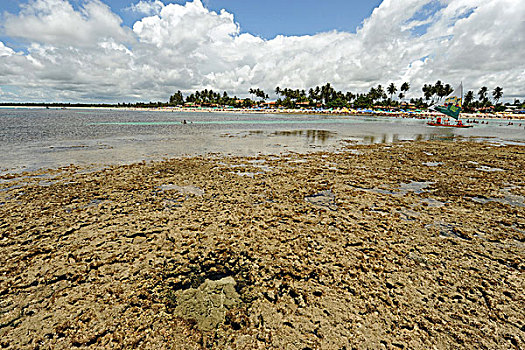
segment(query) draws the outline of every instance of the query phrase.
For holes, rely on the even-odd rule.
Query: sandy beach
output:
[[[207,108],[206,107],[200,108],[162,107],[164,108],[148,108],[148,110],[155,111],[187,113],[199,113],[206,112],[211,113],[252,114],[267,114],[300,115],[325,115],[350,116],[382,116],[398,118],[411,118],[430,119],[443,116],[442,114],[430,109],[426,109],[419,111],[389,111],[388,108],[380,109],[350,109],[344,108],[326,109],[322,110],[318,109],[310,109],[298,108],[294,109],[278,108]],[[502,119],[521,120],[525,119],[524,114],[502,112],[492,113],[464,113],[460,114],[462,119]],[[139,108],[128,108],[133,111],[142,110]]]
[[[279,108],[251,108],[201,107],[158,107],[154,108],[148,107],[73,107],[63,108],[71,110],[104,111],[150,111],[181,113],[188,113],[191,117],[191,114],[196,113],[245,114],[257,114],[266,115],[271,114],[280,115],[324,115],[347,116],[382,116],[398,118],[409,118],[430,119],[442,116],[444,115],[430,109],[414,111],[390,111],[386,108],[380,110],[336,108],[335,109]],[[487,113],[464,113],[460,114],[462,119],[500,119],[521,120],[525,120],[525,115],[521,114],[505,112]],[[38,106],[10,106],[0,106],[0,109],[24,109],[39,110],[45,108]],[[53,110],[58,108],[50,108]]]
[[[73,166],[44,171],[1,176],[0,184],[0,347],[8,349],[134,348],[161,349],[518,349],[525,347],[525,172],[525,147],[458,141],[428,141],[370,145],[349,144],[342,152],[250,157],[193,157],[92,169]]]

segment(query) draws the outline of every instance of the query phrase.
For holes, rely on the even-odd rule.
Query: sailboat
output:
[[[433,126],[453,127],[460,128],[470,128],[474,126],[470,125],[465,125],[460,119],[460,114],[462,110],[463,88],[462,82],[451,94],[446,97],[444,102],[442,105],[438,105],[434,107],[435,110],[445,115],[457,120],[457,124],[452,124],[447,120],[443,121],[441,117],[437,117],[436,121],[431,121],[426,124]]]

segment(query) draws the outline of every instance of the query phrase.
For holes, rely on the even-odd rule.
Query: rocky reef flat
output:
[[[361,146],[350,143],[340,152],[251,157],[206,156],[90,169],[71,166],[53,170],[1,176],[0,183],[0,349],[69,349],[73,348],[144,349],[459,349],[520,349],[525,347],[525,147],[459,141],[451,142],[430,141]]]

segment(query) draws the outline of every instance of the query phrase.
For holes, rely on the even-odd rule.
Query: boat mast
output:
[[[460,91],[461,89],[460,94],[461,97],[460,102],[460,113],[458,114],[458,118],[457,118],[459,122],[461,111],[463,108],[463,85],[461,80],[460,85]]]

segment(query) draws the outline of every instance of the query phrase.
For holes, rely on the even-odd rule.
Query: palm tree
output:
[[[401,87],[402,88],[400,88],[403,93],[404,93],[408,92],[410,88],[410,84],[408,82],[404,82]]]
[[[500,86],[496,87],[492,93],[493,96],[496,101],[496,104],[498,104],[499,100],[503,95],[503,90]]]
[[[408,92],[410,88],[410,84],[407,82],[405,82],[401,85],[400,90],[399,99],[401,100],[406,97],[406,92]]]
[[[440,100],[441,99],[445,96],[446,96],[445,89],[445,88],[440,80],[438,80],[435,85],[434,88],[434,94],[436,94]]]
[[[255,95],[255,96],[260,98],[263,100],[268,99],[268,96],[264,91],[259,88],[254,89],[250,88],[249,92],[251,95]]]
[[[423,87],[422,88],[422,92],[423,90],[425,100],[430,100],[434,94],[434,86],[426,84],[425,83]]]
[[[451,94],[451,93],[455,91],[454,90],[451,86],[450,84],[446,84],[444,88],[445,97],[446,96],[447,96]]]
[[[349,103],[353,100],[354,100],[356,96],[351,92],[346,92],[345,97],[346,101],[350,102]]]
[[[315,93],[313,88],[310,88],[308,92],[308,97],[309,95],[310,100],[314,100],[315,98]]]
[[[379,84],[376,89],[376,91],[378,99],[384,99],[386,98],[386,94],[383,89],[381,85]]]
[[[334,89],[332,88],[330,83],[327,83],[327,84],[321,87],[321,93],[320,91],[321,97],[321,99],[323,99],[325,104],[328,104],[331,100],[332,95],[334,91]]]
[[[488,93],[488,88],[484,86],[481,88],[480,89],[478,93],[479,99],[480,101],[484,101],[486,99],[487,91]]]
[[[394,83],[392,83],[388,86],[387,90],[388,92],[391,96],[391,101],[393,97],[393,96],[397,91],[397,89]]]
[[[275,92],[277,96],[279,96],[281,92],[281,90],[279,86],[278,85],[275,89]]]
[[[474,92],[470,90],[470,91],[467,92],[464,98],[464,106],[467,107],[471,104],[474,99]]]
[[[377,96],[377,92],[375,88],[376,87],[371,87],[369,92],[368,93],[367,97],[371,100],[372,104],[378,98]]]

